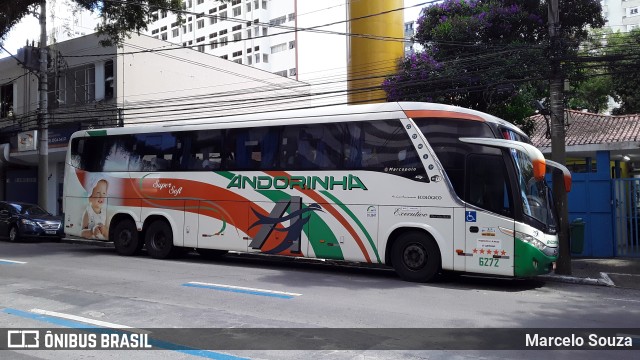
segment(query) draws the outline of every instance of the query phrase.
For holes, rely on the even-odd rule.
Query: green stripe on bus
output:
[[[358,226],[368,239],[369,243],[372,248],[379,264],[381,261],[376,247],[370,235],[358,218],[352,212],[349,208],[348,208],[334,196],[329,192],[321,189],[320,193],[321,193],[333,201],[348,214],[351,218]]]
[[[88,135],[91,136],[105,136],[107,135],[107,131],[105,130],[87,130]]]

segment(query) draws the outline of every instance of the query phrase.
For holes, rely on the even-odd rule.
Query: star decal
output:
[[[479,253],[478,252],[478,251],[475,247],[473,250],[474,255],[475,254]]]
[[[506,251],[502,250],[501,253],[502,256],[506,255]]]

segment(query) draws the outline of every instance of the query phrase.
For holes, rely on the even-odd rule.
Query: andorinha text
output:
[[[295,187],[302,189],[310,189],[314,190],[320,188],[326,190],[333,190],[337,187],[346,190],[352,190],[357,189],[368,190],[362,181],[356,175],[350,175],[341,177],[327,176],[323,177],[315,176],[277,176],[273,177],[267,176],[255,176],[251,177],[239,175],[235,175],[227,186],[227,188],[236,188],[240,189],[251,188],[257,190],[282,189],[292,189]]]
[[[530,347],[580,347],[585,346],[585,341],[584,337],[573,334],[569,336],[542,336],[538,334],[526,334],[526,342],[525,346]],[[590,334],[587,339],[586,346],[595,347],[632,347],[633,345],[632,338],[623,336],[600,336],[596,334]]]

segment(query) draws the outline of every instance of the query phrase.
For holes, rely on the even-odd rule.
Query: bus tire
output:
[[[203,258],[209,260],[215,260],[220,258],[226,255],[228,252],[227,250],[207,249],[199,249],[201,248],[197,249],[198,254]]]
[[[132,256],[139,252],[141,244],[139,233],[133,220],[129,219],[123,219],[117,223],[109,233],[109,237],[110,237],[118,254],[124,256]]]
[[[394,243],[392,249],[392,263],[396,272],[403,280],[413,282],[427,282],[433,280],[440,270],[441,262],[440,254],[438,246],[432,238],[424,233],[415,231],[412,231],[401,234]]]
[[[145,232],[145,244],[147,252],[151,257],[158,259],[164,259],[172,257],[175,253],[175,249],[173,243],[173,235],[171,227],[165,220],[156,220],[150,224],[148,228]]]

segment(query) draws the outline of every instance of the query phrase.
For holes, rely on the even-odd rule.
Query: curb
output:
[[[615,284],[606,273],[602,272],[601,271],[599,279],[586,278],[570,276],[560,275],[543,275],[537,276],[546,280],[559,282],[566,283],[586,285],[602,286],[615,287]]]
[[[95,240],[83,239],[66,238],[62,238],[60,242],[63,243],[78,244],[95,246],[102,247],[106,247],[113,248],[114,246],[112,242]]]

